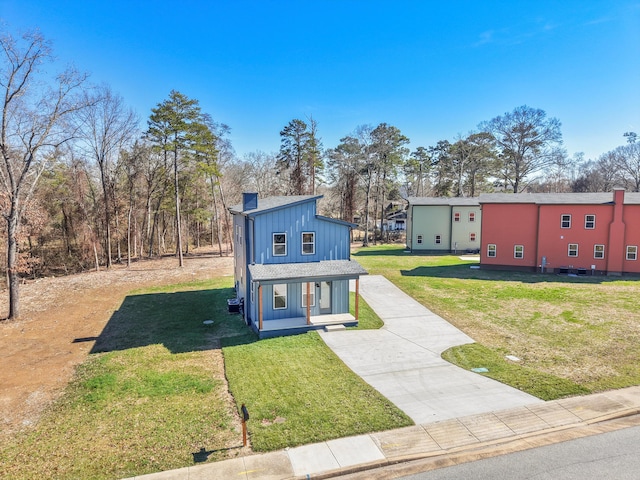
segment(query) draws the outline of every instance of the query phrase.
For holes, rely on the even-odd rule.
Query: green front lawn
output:
[[[472,269],[478,262],[449,255],[441,256],[413,255],[396,246],[360,248],[353,257],[372,274],[382,274],[414,298],[471,336],[481,346],[462,346],[445,353],[445,357],[467,368],[489,368],[487,375],[546,399],[640,384],[640,281],[635,279],[608,277],[574,277]],[[507,355],[516,356],[523,361],[515,363],[503,359]]]
[[[357,376],[327,347],[315,331],[302,335],[269,339],[232,346],[233,340],[223,349],[229,386],[237,402],[246,404],[250,414],[248,426],[253,449],[257,451],[266,451],[347,436],[395,428],[412,424],[411,420],[395,406]]]
[[[61,479],[116,479],[193,465],[195,461],[214,461],[238,455],[242,442],[236,408],[244,402],[250,410],[249,433],[254,449],[262,451],[409,425],[410,419],[347,368],[324,344],[316,333],[259,341],[238,316],[227,313],[226,299],[232,297],[231,278],[225,277],[208,281],[157,288],[129,294],[114,314],[98,339],[90,356],[77,370],[75,377],[59,401],[52,405],[35,426],[17,435],[0,437],[0,479],[54,478]],[[365,303],[360,302],[361,328],[380,326],[381,322]],[[224,379],[224,364],[233,397],[229,396]],[[203,320],[214,320],[214,325],[204,325]],[[225,343],[223,363],[220,347]]]

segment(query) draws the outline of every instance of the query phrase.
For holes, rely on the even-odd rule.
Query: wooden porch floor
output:
[[[310,325],[307,325],[306,317],[297,317],[274,320],[267,320],[263,321],[263,326],[262,331],[282,330],[309,327],[320,327],[328,325],[334,325],[339,324],[352,323],[356,321],[355,317],[347,312],[342,314],[335,314],[312,316],[310,318]]]

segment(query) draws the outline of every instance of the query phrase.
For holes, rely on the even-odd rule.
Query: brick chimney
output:
[[[624,240],[625,238],[625,225],[623,221],[624,197],[625,189],[614,189],[613,196],[613,220],[609,227],[609,240],[607,258],[607,275],[620,275],[623,269],[623,264],[625,252]]]

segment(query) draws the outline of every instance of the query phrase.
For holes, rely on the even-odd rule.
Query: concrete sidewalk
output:
[[[521,442],[529,440],[529,448],[537,445],[533,437],[556,432],[560,432],[640,413],[640,386],[587,396],[540,403],[508,409],[354,437],[344,438],[263,454],[250,455],[219,462],[197,465],[176,470],[134,477],[141,480],[194,480],[215,479],[262,480],[317,479],[363,471],[420,459],[433,458],[507,445],[511,442]]]

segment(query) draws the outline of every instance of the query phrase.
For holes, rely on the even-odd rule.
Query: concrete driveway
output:
[[[472,338],[463,333],[404,293],[384,277],[375,275],[360,278],[360,294],[385,323],[384,328],[376,330],[319,332],[324,341],[349,367],[419,424],[507,409],[542,402],[537,398],[493,380],[457,367],[441,359],[440,354],[450,347],[474,342]]]

